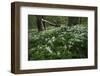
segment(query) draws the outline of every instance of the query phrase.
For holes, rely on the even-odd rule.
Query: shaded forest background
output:
[[[34,15],[28,15],[28,59],[31,60],[41,60],[58,59],[63,59],[80,58],[85,58],[89,57],[87,55],[87,32],[88,18],[86,17],[74,17],[58,16],[50,16]]]
[[[76,24],[81,25],[87,25],[88,23],[87,24],[88,20],[87,22],[88,18],[86,17],[73,17],[59,16],[49,16],[35,15],[29,15],[28,18],[28,23],[29,27],[28,25],[29,29],[38,29],[36,30],[41,31],[54,27],[52,28],[56,27],[65,26],[69,26],[78,25]]]

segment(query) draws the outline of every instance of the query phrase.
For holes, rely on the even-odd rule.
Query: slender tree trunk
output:
[[[46,26],[44,21],[43,20],[45,19],[43,15],[42,18],[42,22],[44,30],[46,30]]]

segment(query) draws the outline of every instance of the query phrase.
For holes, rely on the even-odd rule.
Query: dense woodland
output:
[[[88,18],[86,17],[74,17],[58,16],[50,16],[34,15],[29,15],[28,18],[28,59],[31,60],[42,60],[59,59],[66,59],[83,58],[87,58],[87,35],[88,31],[87,27],[88,23]]]

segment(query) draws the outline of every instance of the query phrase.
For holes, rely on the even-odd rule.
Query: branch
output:
[[[51,22],[47,20],[42,19],[42,21],[52,25],[56,26],[56,24]]]

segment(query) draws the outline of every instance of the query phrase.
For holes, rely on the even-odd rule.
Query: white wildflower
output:
[[[60,52],[57,52],[57,55],[60,55]]]
[[[66,40],[64,39],[66,38],[62,37],[61,36],[62,40]]]
[[[67,49],[67,47],[68,46],[64,45],[64,48]]]
[[[52,41],[55,41],[55,37],[52,37]]]
[[[49,39],[48,43],[52,44],[52,41],[50,40]]]
[[[46,47],[46,50],[51,53],[52,53],[52,49],[51,51],[50,47]]]

